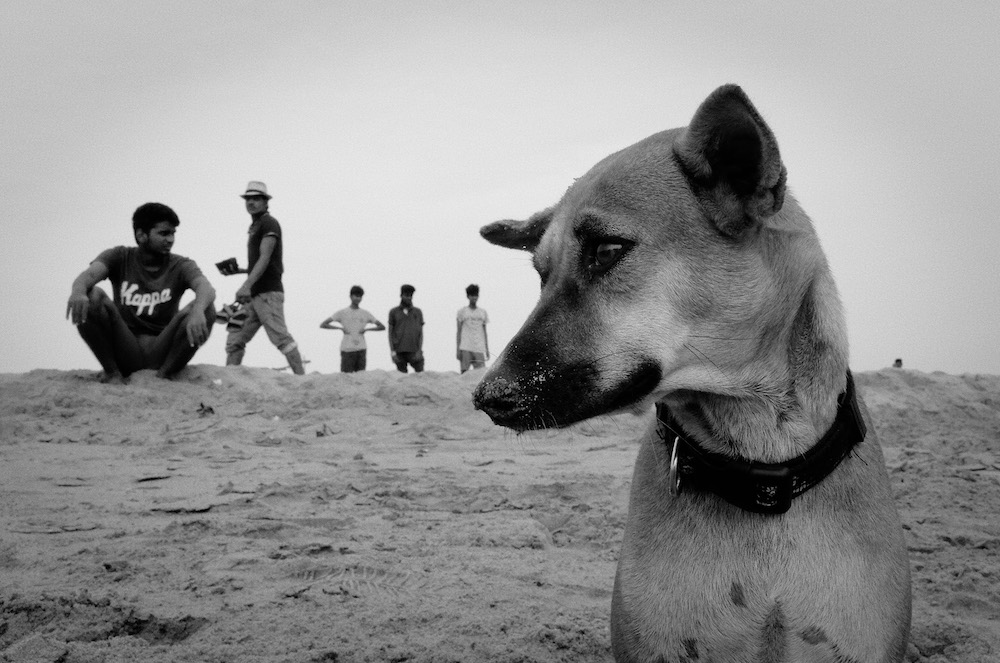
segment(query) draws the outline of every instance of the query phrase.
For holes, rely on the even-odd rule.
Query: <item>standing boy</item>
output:
[[[293,372],[298,375],[305,374],[303,362],[295,341],[288,331],[284,319],[284,293],[282,281],[283,267],[283,245],[281,228],[277,220],[267,212],[271,197],[264,182],[250,181],[244,194],[245,206],[251,218],[248,241],[248,268],[244,269],[225,262],[219,264],[219,270],[225,275],[248,273],[245,283],[236,291],[236,300],[243,304],[247,312],[247,317],[240,332],[229,335],[226,346],[227,356],[227,365],[241,365],[245,352],[245,346],[263,326],[270,340],[286,358]]]
[[[471,284],[465,289],[469,304],[458,311],[457,316],[456,350],[462,374],[471,368],[483,368],[489,356],[488,341],[486,326],[489,321],[487,312],[477,306],[479,295],[479,285]]]
[[[416,372],[422,372],[424,368],[424,360],[422,352],[423,335],[422,330],[424,322],[421,310],[412,304],[412,297],[415,289],[412,285],[403,284],[400,293],[401,300],[400,305],[390,310],[388,321],[388,332],[391,357],[398,370],[404,373],[408,372],[408,365],[413,367]]]
[[[350,306],[336,312],[321,323],[320,328],[334,330],[339,329],[344,332],[340,347],[341,361],[341,372],[347,373],[364,371],[366,367],[366,355],[367,347],[364,334],[369,331],[382,331],[386,327],[368,311],[359,307],[364,294],[363,288],[355,284],[350,290]]]
[[[131,218],[136,247],[119,246],[105,250],[74,280],[67,306],[67,314],[103,368],[102,382],[124,383],[129,374],[142,369],[156,369],[158,377],[169,378],[186,365],[209,336],[215,316],[214,305],[215,291],[193,260],[171,253],[179,220],[175,212],[166,205],[151,202],[138,207]],[[179,305],[182,294],[187,288],[195,291],[195,299],[181,310]],[[113,300],[96,284],[107,278],[111,281]]]

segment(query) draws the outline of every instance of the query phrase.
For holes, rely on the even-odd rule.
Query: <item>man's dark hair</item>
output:
[[[171,208],[166,205],[155,202],[150,202],[142,205],[136,209],[132,217],[133,232],[142,229],[147,235],[158,222],[166,221],[176,228],[180,223],[178,216]]]
[[[479,286],[476,284],[470,284],[466,289],[466,294],[469,296],[479,296]]]
[[[360,296],[364,296],[364,289],[360,286],[356,285],[351,287],[350,291],[350,295],[354,296],[355,295]]]

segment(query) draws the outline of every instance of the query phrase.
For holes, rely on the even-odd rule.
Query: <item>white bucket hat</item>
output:
[[[269,200],[272,196],[267,193],[267,187],[265,183],[258,181],[250,181],[247,186],[246,192],[240,196],[244,198],[244,199],[251,196],[262,196]]]

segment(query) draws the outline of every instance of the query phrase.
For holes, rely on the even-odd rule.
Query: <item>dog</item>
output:
[[[474,391],[474,404],[498,424],[518,431],[563,426],[616,411],[646,412],[655,404],[656,416],[638,451],[611,605],[611,645],[617,663],[734,662],[898,663],[908,643],[911,609],[909,566],[903,534],[875,431],[849,371],[845,321],[836,287],[811,221],[786,189],[786,174],[773,133],[740,87],[726,84],[705,98],[687,127],[660,132],[606,158],[573,183],[557,204],[524,220],[502,220],[482,227],[481,235],[495,245],[529,251],[542,283],[537,306]]]

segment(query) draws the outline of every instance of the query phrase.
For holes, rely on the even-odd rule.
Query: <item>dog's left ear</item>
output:
[[[785,193],[786,172],[773,134],[741,88],[735,85],[726,85],[715,90],[700,106],[690,124],[677,139],[674,150],[707,214],[713,219],[720,231],[728,236],[737,237],[750,228],[757,226],[781,209]]]
[[[534,214],[526,220],[521,221],[511,220],[502,220],[484,226],[479,230],[482,237],[493,244],[509,248],[533,252],[552,220],[554,208],[548,208]]]

